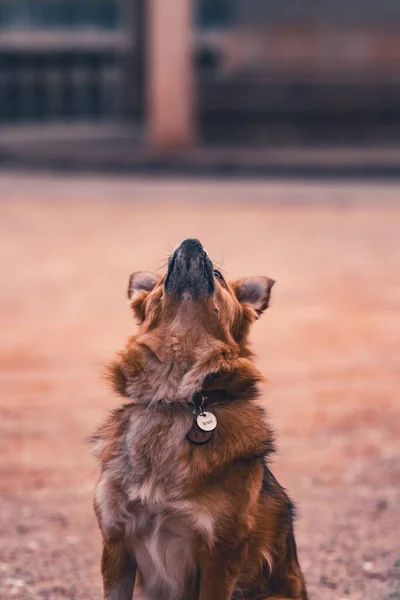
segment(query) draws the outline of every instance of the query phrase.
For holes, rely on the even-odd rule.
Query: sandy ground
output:
[[[90,503],[96,478],[96,465],[83,441],[117,401],[102,382],[102,366],[120,347],[134,327],[124,295],[130,271],[160,268],[171,249],[184,237],[199,237],[228,275],[266,274],[277,280],[271,309],[254,328],[253,338],[261,369],[269,379],[264,398],[278,435],[279,450],[273,470],[296,501],[299,515],[296,526],[300,558],[313,600],[386,600],[400,598],[400,209],[398,184],[283,183],[156,180],[112,180],[39,177],[2,173],[0,177],[1,332],[0,345],[0,598],[97,600],[102,596],[99,569],[100,539]]]

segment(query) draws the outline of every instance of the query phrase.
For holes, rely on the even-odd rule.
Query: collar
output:
[[[190,402],[190,405],[202,412],[206,406],[209,407],[213,405],[217,404],[226,400],[228,395],[226,390],[220,389],[212,389],[208,390],[202,390],[194,393]]]

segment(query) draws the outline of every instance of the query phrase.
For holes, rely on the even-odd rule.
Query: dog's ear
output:
[[[131,307],[138,320],[139,324],[143,323],[146,317],[146,299],[148,295],[155,287],[159,280],[153,273],[139,271],[134,273],[130,276],[127,294],[130,301]]]
[[[148,272],[141,271],[133,273],[130,277],[127,293],[129,300],[134,300],[137,295],[144,291],[149,292],[153,289],[158,282],[157,277],[153,274]]]
[[[250,277],[241,279],[234,282],[232,284],[233,289],[238,300],[242,305],[248,305],[255,310],[258,315],[261,315],[264,310],[268,307],[272,288],[275,283],[273,279],[263,276],[259,276],[255,277]]]

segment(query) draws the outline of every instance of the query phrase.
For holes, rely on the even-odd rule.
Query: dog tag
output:
[[[192,443],[196,445],[201,445],[205,444],[211,440],[213,436],[213,430],[209,431],[201,430],[197,424],[196,420],[193,420],[192,426],[190,430],[187,434],[187,439]]]
[[[212,431],[216,428],[217,424],[217,420],[214,414],[213,414],[209,412],[204,412],[198,415],[196,420],[198,425],[200,429],[207,432]]]

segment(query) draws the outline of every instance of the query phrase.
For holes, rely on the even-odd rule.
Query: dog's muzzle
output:
[[[164,285],[166,293],[173,295],[180,299],[200,299],[209,296],[214,293],[215,287],[213,269],[213,265],[199,240],[195,239],[186,239],[177,247],[169,259],[167,276]]]

